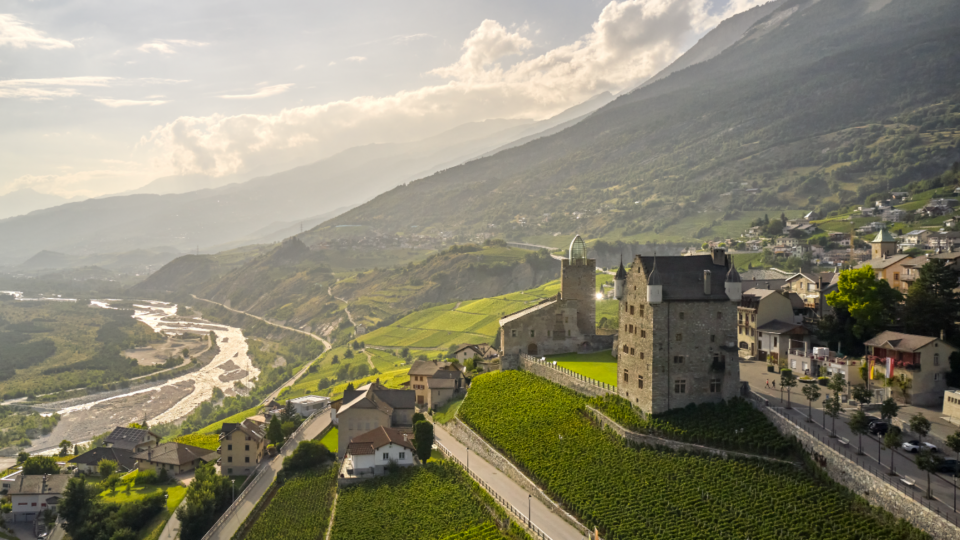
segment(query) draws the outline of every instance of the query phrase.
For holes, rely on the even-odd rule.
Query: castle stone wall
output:
[[[590,396],[602,396],[608,394],[616,393],[616,388],[565,369],[556,367],[549,363],[521,355],[518,359],[519,367],[525,371],[571,389],[579,393]]]
[[[561,262],[561,297],[565,300],[578,300],[580,308],[577,315],[577,324],[582,335],[596,334],[596,262],[593,258],[582,261],[572,261],[564,258]]]

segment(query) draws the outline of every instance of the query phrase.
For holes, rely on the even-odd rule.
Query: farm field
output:
[[[460,417],[487,440],[533,476],[542,487],[589,528],[597,527],[602,537],[609,540],[642,538],[699,539],[751,538],[756,539],[797,539],[820,538],[843,539],[929,539],[927,534],[875,507],[833,482],[826,481],[792,465],[681,454],[628,446],[620,439],[602,431],[581,414],[586,398],[528,373],[513,371],[478,376],[460,410]]]
[[[328,449],[335,454],[338,452],[338,428],[333,426],[321,440],[321,443]]]
[[[276,495],[244,537],[245,540],[296,540],[321,537],[329,523],[333,499],[336,492],[337,467],[333,465],[322,469],[300,473],[287,480],[279,489]]]
[[[556,361],[558,365],[587,377],[615,386],[617,385],[617,358],[611,355],[611,351],[607,350],[587,354],[571,353],[546,357],[548,361]]]
[[[492,522],[490,515],[486,512],[474,490],[479,490],[459,467],[451,462],[430,460],[425,466],[406,468],[399,472],[340,489],[331,540],[389,540],[402,539],[437,540],[446,538]]]

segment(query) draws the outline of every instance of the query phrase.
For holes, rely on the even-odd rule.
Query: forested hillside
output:
[[[950,0],[894,0],[888,3],[864,0],[790,0],[756,23],[741,40],[717,56],[621,97],[566,131],[438,173],[395,189],[312,230],[307,237],[328,235],[332,225],[362,224],[393,233],[445,231],[466,236],[491,229],[510,237],[546,241],[557,232],[646,240],[659,236],[672,224],[685,219],[701,219],[700,238],[725,221],[742,220],[745,210],[832,209],[875,192],[939,174],[960,158],[960,92],[960,71],[960,3]]]

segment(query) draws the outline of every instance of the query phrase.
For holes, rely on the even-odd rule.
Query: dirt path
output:
[[[376,369],[374,364],[372,360],[372,355],[364,349],[362,352],[367,355],[367,362],[372,371],[372,369]]]
[[[348,307],[350,303],[345,299],[334,296],[332,292],[332,285],[328,289],[328,294],[335,299],[345,304],[344,308],[344,312],[345,312],[351,324],[356,330],[357,325],[349,311]]]

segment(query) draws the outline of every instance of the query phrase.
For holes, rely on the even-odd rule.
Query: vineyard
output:
[[[331,507],[336,488],[338,470],[335,465],[321,470],[314,470],[299,474],[287,480],[244,538],[244,540],[289,540],[309,538],[321,538],[329,523]]]
[[[460,410],[460,417],[535,479],[555,499],[580,518],[588,528],[598,527],[606,540],[646,538],[671,539],[797,539],[820,538],[843,539],[925,539],[928,535],[870,505],[833,482],[819,479],[791,465],[664,452],[647,448],[632,448],[617,437],[602,432],[584,414],[586,399],[564,388],[527,373],[512,371],[477,376]]]
[[[342,489],[339,495],[331,540],[388,540],[401,539],[436,540],[468,531],[477,526],[493,522],[475,494],[471,481],[457,465],[445,461],[430,461],[425,466],[406,468],[399,472]],[[463,538],[487,538],[480,535]]]
[[[626,400],[616,395],[607,395],[603,397],[593,397],[587,403],[628,429],[665,438],[737,451],[783,457],[788,457],[797,451],[796,444],[783,436],[763,414],[741,398],[735,398],[723,403],[708,403],[693,405],[658,415],[644,417]]]
[[[195,433],[188,435],[180,436],[173,439],[174,441],[179,443],[202,448],[209,450],[216,450],[219,446],[219,433]]]
[[[503,540],[504,537],[492,522],[488,522],[469,529],[469,530],[446,537],[442,540]]]

